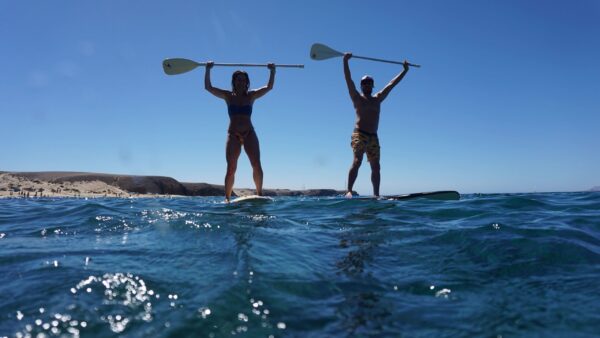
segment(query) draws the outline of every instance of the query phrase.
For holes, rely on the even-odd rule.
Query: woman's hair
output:
[[[246,90],[246,93],[249,90],[250,82],[249,76],[248,76],[247,72],[239,70],[237,70],[232,74],[232,78],[231,82],[232,86],[232,91],[236,90],[235,89],[235,85],[234,84],[235,80],[238,75],[242,75],[245,76],[247,82],[245,90]]]

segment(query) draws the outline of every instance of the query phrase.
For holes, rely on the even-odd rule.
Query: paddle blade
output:
[[[318,43],[316,43],[312,45],[310,53],[310,57],[314,60],[323,60],[335,57],[338,57],[343,55],[343,53],[337,51],[325,45]]]
[[[163,60],[163,68],[164,72],[168,75],[174,75],[184,73],[192,70],[202,64],[200,64],[194,61],[188,59],[178,58],[172,58]]]

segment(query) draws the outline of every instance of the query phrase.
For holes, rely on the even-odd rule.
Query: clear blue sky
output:
[[[412,70],[383,103],[379,134],[382,147],[382,194],[452,189],[465,193],[556,191],[586,190],[600,184],[600,2],[595,0],[565,1],[258,1],[0,1],[0,38],[1,44],[0,107],[1,126],[0,171],[76,171],[169,176],[185,182],[222,183],[225,169],[224,147],[228,120],[225,104],[203,89],[203,67],[179,76],[165,76],[160,63],[166,57],[182,57],[202,61],[253,63],[304,63],[305,69],[278,69],[274,90],[255,103],[253,121],[261,143],[266,188],[344,188],[352,156],[349,142],[355,116],[344,82],[341,58],[313,62],[308,56],[311,44],[317,42],[358,55],[400,60],[405,58],[424,67]],[[355,81],[368,72],[379,89],[401,70],[401,66],[352,59],[350,64]],[[253,187],[250,164],[242,153],[236,177],[236,187]],[[360,194],[371,194],[370,169],[365,159],[355,187]],[[213,84],[227,89],[233,69],[223,67],[213,70]],[[267,69],[248,69],[253,87],[264,86],[269,75]]]

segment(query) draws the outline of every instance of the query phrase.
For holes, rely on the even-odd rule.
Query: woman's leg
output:
[[[260,153],[259,142],[256,133],[252,130],[246,138],[244,144],[244,149],[250,161],[251,165],[253,169],[253,178],[255,183],[257,195],[262,195],[263,177],[263,172],[260,159]]]
[[[226,146],[226,153],[227,169],[225,179],[225,195],[226,201],[229,201],[232,193],[235,178],[235,174],[237,167],[237,163],[239,156],[241,152],[241,143],[237,135],[229,133],[228,136]]]

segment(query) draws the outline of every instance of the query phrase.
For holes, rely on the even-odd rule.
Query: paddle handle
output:
[[[387,63],[403,65],[404,63],[402,62],[386,60],[375,58],[367,57],[352,55],[352,58],[357,58],[367,60],[382,62]],[[409,66],[413,67],[417,67],[418,68],[422,66],[416,64],[408,63]]]
[[[256,64],[236,63],[213,63],[214,66],[225,66],[246,67],[266,67],[269,65],[265,64]],[[304,64],[275,64],[276,69],[277,68],[304,68]],[[198,66],[206,66],[207,63],[203,62],[199,63],[198,62]]]

